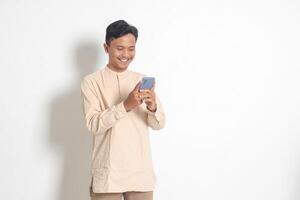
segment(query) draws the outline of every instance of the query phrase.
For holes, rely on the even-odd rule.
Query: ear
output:
[[[108,53],[108,50],[109,46],[105,43],[103,44],[105,52]]]

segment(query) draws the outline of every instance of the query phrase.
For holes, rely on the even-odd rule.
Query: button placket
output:
[[[117,74],[116,76],[117,76],[118,87],[119,95],[119,99],[121,103],[122,100],[121,93],[120,82],[120,78]]]

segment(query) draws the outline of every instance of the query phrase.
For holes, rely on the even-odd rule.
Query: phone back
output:
[[[151,89],[153,87],[155,79],[154,77],[143,77],[142,82],[140,88],[140,90],[149,89]]]

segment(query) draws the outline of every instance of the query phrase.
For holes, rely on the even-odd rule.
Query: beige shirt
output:
[[[123,192],[130,191],[150,191],[154,190],[156,179],[152,164],[148,127],[157,130],[163,128],[165,124],[165,115],[161,104],[156,94],[157,108],[156,112],[152,112],[147,109],[145,103],[143,103],[127,113],[124,107],[123,102],[141,79],[145,75],[128,70],[118,73],[112,70],[106,66],[106,67],[84,77],[81,83],[81,91],[82,103],[86,126],[93,136],[91,176],[91,187],[95,193]]]

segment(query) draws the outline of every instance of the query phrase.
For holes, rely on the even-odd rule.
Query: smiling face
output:
[[[134,58],[135,54],[135,49],[136,39],[134,35],[129,33],[125,35],[111,41],[109,45],[105,44],[104,45],[105,52],[109,55],[109,61],[108,65],[113,71],[120,72],[125,71],[128,67],[131,62]]]

